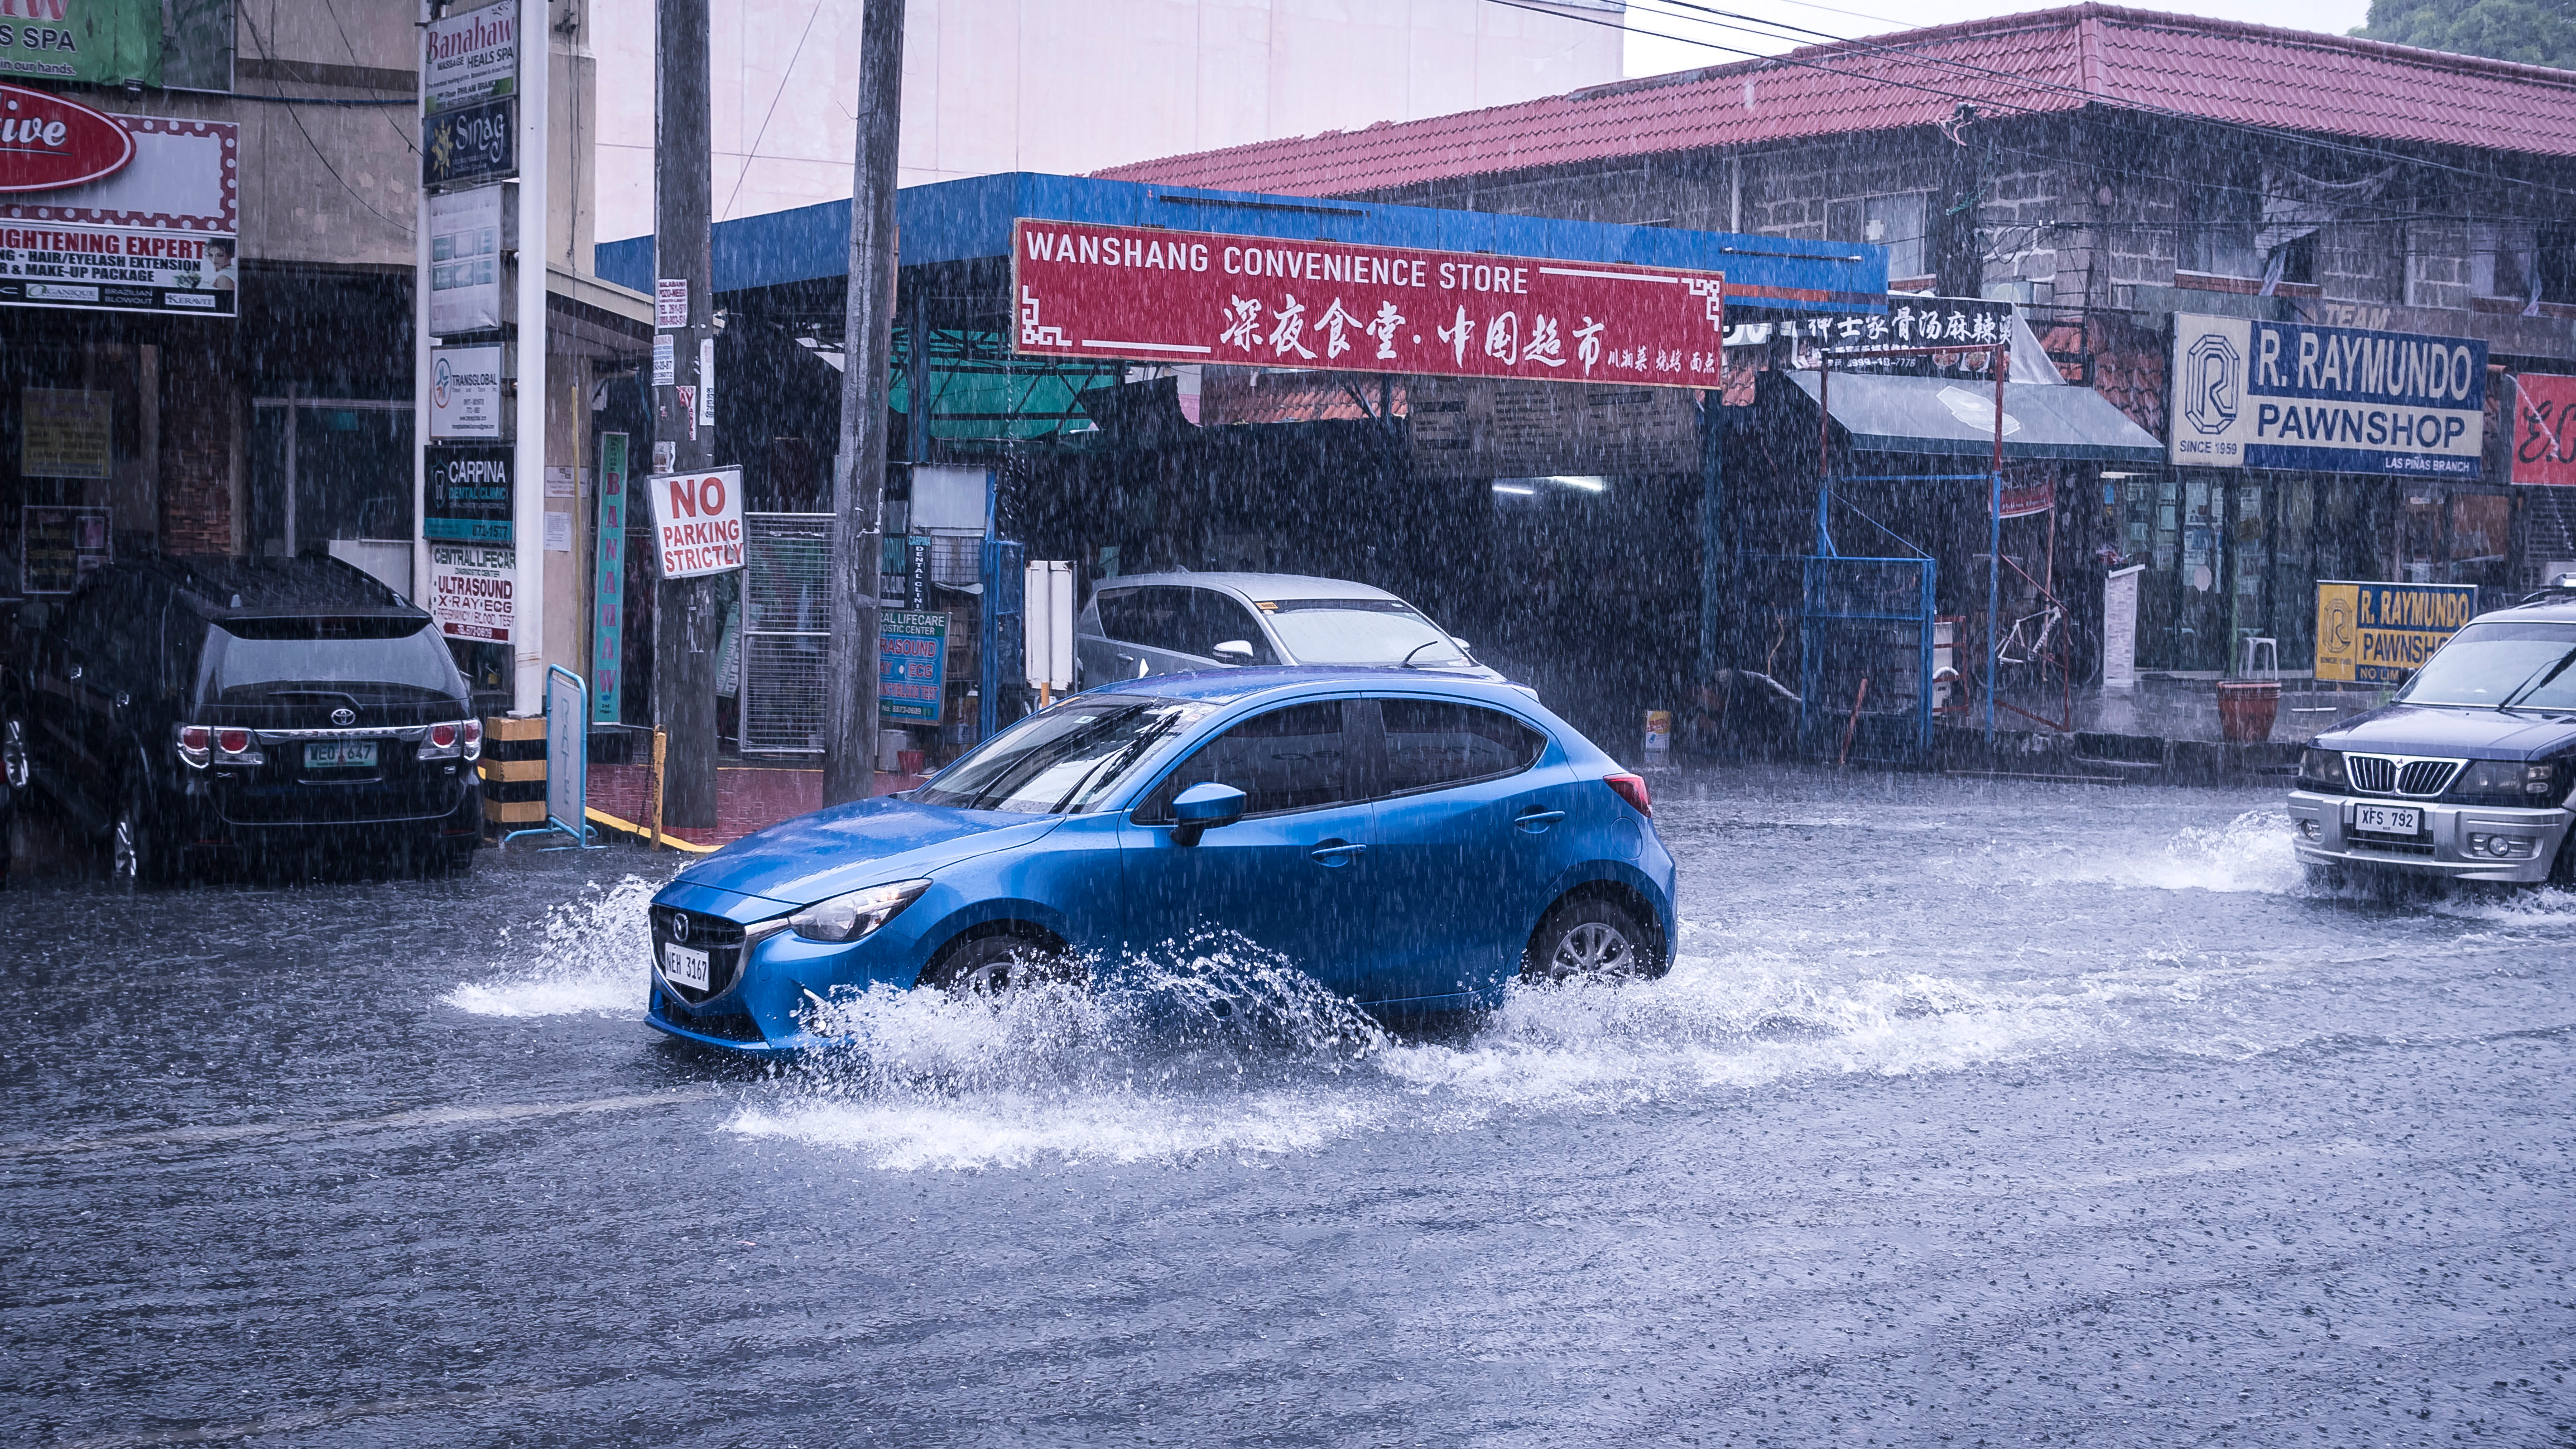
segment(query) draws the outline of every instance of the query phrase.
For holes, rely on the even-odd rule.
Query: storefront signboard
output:
[[[514,543],[514,450],[506,445],[433,445],[425,448],[426,487],[422,523],[422,538],[434,542],[464,542],[508,545]]]
[[[620,720],[624,621],[624,545],[626,528],[629,436],[621,431],[601,435],[599,475],[600,486],[594,595],[594,629],[591,689],[593,722],[614,723]]]
[[[516,174],[515,99],[505,98],[428,114],[423,117],[423,184],[433,188],[451,188],[510,178]]]
[[[2045,473],[2035,477],[2023,476],[2010,469],[2009,465],[2000,492],[1999,518],[2008,519],[2040,515],[2049,512],[2055,504],[2055,478],[2053,473]],[[1988,399],[1987,417],[1992,417],[1991,403]]]
[[[2123,693],[2134,690],[2137,680],[2135,649],[2137,632],[2140,577],[2145,572],[2145,565],[2133,565],[2106,573],[2102,630],[2103,652],[2101,680],[2104,691]]]
[[[2477,614],[2477,586],[2368,582],[2318,581],[2317,594],[2315,678],[2320,681],[2395,684]]]
[[[229,317],[235,315],[238,127],[231,123],[96,113],[74,107],[111,130],[124,149],[124,160],[102,170],[100,156],[69,162],[37,155],[28,148],[0,148],[0,305]],[[40,139],[62,123],[67,143],[73,132],[59,111],[65,103],[41,93],[0,85],[0,101],[28,106],[23,97],[38,97],[46,106]]]
[[[422,80],[424,112],[436,113],[512,95],[515,91],[520,0],[505,0],[430,22],[425,28]]]
[[[2482,472],[2487,345],[2468,339],[2177,313],[2169,446],[2175,465],[2280,469],[2468,480]]]
[[[511,642],[514,623],[515,550],[507,545],[464,543],[435,543],[430,546],[430,597],[427,603],[445,638],[502,645]]]
[[[113,559],[109,509],[99,507],[28,505],[22,507],[21,547],[21,586],[30,595],[70,594],[85,576]]]
[[[21,475],[31,477],[106,479],[112,475],[112,427],[114,400],[112,392],[28,387],[21,390]]]
[[[666,579],[692,578],[743,568],[745,560],[741,468],[733,467],[702,472],[656,475],[648,479],[647,491],[651,499],[660,576]]]
[[[1992,353],[1911,354],[1911,349],[1943,346],[1980,347],[2012,343],[2016,306],[2009,301],[1891,294],[1885,314],[1854,314],[1796,319],[1735,329],[1729,344],[1744,345],[1739,339],[1765,341],[1775,334],[1795,340],[1795,366],[1813,367],[1818,350],[1833,349],[1837,370],[1992,380]],[[2009,381],[2037,381],[2007,371]],[[1871,357],[1872,352],[1909,353],[1901,356]]]
[[[1022,219],[1014,227],[1015,351],[1024,354],[1439,376],[1514,378],[1699,388],[1721,381],[1723,276],[1679,269]]]
[[[125,168],[133,159],[136,147],[132,135],[112,117],[57,95],[0,83],[0,128],[5,128],[5,139],[0,139],[0,192],[26,193],[51,191],[99,180]]]
[[[946,645],[949,617],[945,612],[902,610],[883,613],[880,630],[879,718],[882,723],[901,725],[936,725],[941,722],[944,702]]]
[[[498,329],[504,321],[502,253],[512,245],[507,235],[516,208],[508,204],[508,186],[497,184],[433,195],[429,201],[431,235],[430,330],[440,336]]]
[[[507,349],[498,345],[467,347],[444,347],[431,349],[430,422],[429,436],[434,439],[498,439],[507,432],[503,371]]]
[[[2510,435],[2511,447],[2509,481],[2515,484],[2565,486],[2576,485],[2576,376],[2523,373],[2515,379],[2515,407]]]
[[[49,81],[112,85],[131,83],[157,88],[162,85],[164,0],[35,0],[0,7],[0,75]]]

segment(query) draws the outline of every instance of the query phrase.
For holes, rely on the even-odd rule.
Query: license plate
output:
[[[378,744],[374,741],[330,741],[307,743],[304,748],[304,762],[306,770],[329,770],[372,769],[378,765]]]
[[[669,943],[664,944],[664,975],[671,984],[704,991],[710,988],[710,959],[707,951]]]
[[[2356,830],[2385,834],[2414,835],[2420,832],[2423,811],[2415,808],[2362,805],[2355,808],[2354,825]]]

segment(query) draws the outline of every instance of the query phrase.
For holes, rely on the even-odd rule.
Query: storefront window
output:
[[[249,542],[253,553],[277,556],[328,552],[358,565],[410,593],[413,410],[409,401],[289,398],[256,400],[249,449]]]

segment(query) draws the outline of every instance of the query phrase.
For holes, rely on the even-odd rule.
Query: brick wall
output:
[[[234,495],[235,439],[244,402],[237,373],[223,360],[213,367],[162,368],[160,408],[160,547],[164,553],[228,553],[234,551]]]

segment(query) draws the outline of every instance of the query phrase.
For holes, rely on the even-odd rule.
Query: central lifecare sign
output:
[[[1720,383],[1723,334],[1723,275],[1665,268],[1021,219],[1014,233],[1015,350],[1021,354],[1466,377],[1612,381],[1635,384],[1705,388]]]
[[[664,579],[690,578],[743,568],[745,562],[741,467],[734,467],[701,472],[653,475],[648,481],[655,528],[658,567]]]

